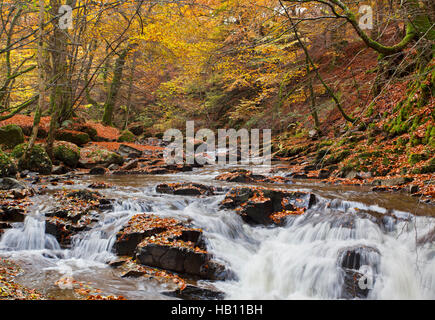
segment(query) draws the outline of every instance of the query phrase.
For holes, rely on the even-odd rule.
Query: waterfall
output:
[[[51,235],[45,233],[45,221],[37,215],[33,216],[27,216],[22,227],[14,228],[7,230],[1,238],[0,245],[0,250],[40,250],[44,249],[53,250],[59,250],[60,247],[56,239]]]
[[[112,211],[104,213],[101,221],[88,232],[79,235],[73,238],[72,242],[71,249],[68,253],[68,258],[77,258],[101,262],[106,262],[114,258],[111,250],[116,239],[116,234],[127,222],[133,214],[142,213],[148,208],[143,203],[127,200],[114,202],[114,206]]]

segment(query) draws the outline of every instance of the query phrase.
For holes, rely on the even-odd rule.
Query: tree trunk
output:
[[[44,13],[45,9],[43,0],[39,0],[39,9],[38,28],[39,26],[38,39],[37,53],[38,59],[38,81],[39,99],[38,103],[34,117],[33,126],[31,136],[26,150],[23,154],[23,159],[27,159],[29,158],[38,134],[41,115],[41,111],[43,108],[45,97],[45,82],[44,77],[45,73],[43,69],[44,65],[43,52],[43,37],[44,17]]]
[[[109,90],[104,107],[104,112],[102,122],[106,125],[113,125],[112,121],[114,108],[117,96],[121,87],[122,83],[121,83],[123,71],[127,55],[130,48],[129,46],[123,50],[122,50],[115,62],[114,73],[112,82],[110,86]]]

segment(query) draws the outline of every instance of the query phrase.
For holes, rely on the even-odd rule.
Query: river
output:
[[[119,271],[108,266],[106,262],[117,258],[112,251],[116,233],[135,213],[150,212],[165,217],[174,217],[183,221],[191,221],[195,226],[204,229],[208,249],[218,261],[225,264],[236,275],[235,279],[210,283],[202,280],[202,285],[211,286],[225,293],[226,299],[342,299],[344,277],[338,258],[345,248],[362,246],[376,249],[376,254],[365,257],[367,263],[375,267],[375,281],[371,281],[368,299],[435,299],[435,243],[417,243],[420,238],[435,228],[435,206],[422,203],[417,199],[402,193],[375,193],[364,187],[327,185],[308,180],[298,180],[291,184],[272,186],[292,190],[309,191],[317,195],[318,203],[302,215],[289,218],[286,224],[280,227],[267,227],[251,226],[243,222],[239,216],[228,210],[219,210],[218,205],[225,195],[195,197],[156,194],[155,185],[163,182],[196,182],[208,185],[229,186],[238,185],[213,180],[215,176],[229,169],[224,167],[209,166],[189,172],[166,175],[80,176],[74,185],[47,186],[52,190],[84,188],[92,182],[102,181],[110,183],[115,187],[98,191],[110,198],[117,200],[113,209],[104,213],[95,227],[76,236],[69,249],[61,249],[55,238],[45,233],[43,214],[53,201],[48,194],[35,196],[35,203],[30,214],[23,223],[14,223],[14,228],[5,232],[0,239],[0,255],[17,262],[25,271],[16,279],[22,284],[37,289],[58,299],[77,299],[74,291],[56,284],[59,279],[67,277],[99,289],[106,295],[121,295],[128,299],[175,299],[161,293],[168,290],[164,285],[141,278],[121,278]],[[376,223],[364,217],[364,211],[381,217],[382,223]]]

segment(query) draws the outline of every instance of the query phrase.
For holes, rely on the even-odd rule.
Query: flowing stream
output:
[[[163,195],[155,193],[155,185],[164,182],[191,182],[230,187],[236,184],[214,181],[213,178],[227,168],[207,166],[191,172],[157,176],[110,176],[98,177],[82,176],[74,186],[49,186],[55,190],[63,188],[85,188],[90,182],[103,181],[113,184],[113,188],[98,191],[117,202],[113,209],[105,212],[97,224],[89,231],[82,232],[74,238],[70,249],[61,249],[55,238],[45,233],[45,224],[42,214],[52,201],[48,195],[37,196],[32,212],[23,223],[15,223],[13,228],[6,231],[0,239],[0,255],[18,262],[25,272],[16,279],[21,283],[40,290],[60,299],[75,299],[74,291],[56,284],[59,279],[67,277],[102,290],[102,294],[121,295],[129,299],[174,299],[161,293],[168,290],[161,284],[141,278],[121,278],[119,270],[108,267],[106,262],[117,258],[112,251],[116,233],[133,214],[149,212],[165,217],[174,217],[203,229],[207,240],[208,249],[218,261],[227,265],[235,275],[235,279],[211,283],[200,281],[224,292],[227,299],[343,299],[343,286],[345,279],[340,263],[340,257],[347,248],[367,247],[372,249],[361,259],[373,268],[369,274],[374,276],[367,299],[435,299],[435,242],[419,243],[419,239],[435,229],[435,206],[419,203],[418,199],[402,194],[374,193],[363,187],[321,185],[312,181],[297,181],[293,184],[272,186],[288,189],[313,192],[320,201],[303,215],[289,218],[284,227],[254,227],[245,223],[233,212],[218,209],[218,205],[225,195],[202,197]],[[380,217],[380,222],[373,222],[363,213],[370,213]]]

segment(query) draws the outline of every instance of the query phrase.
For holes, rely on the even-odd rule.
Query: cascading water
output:
[[[41,218],[38,213],[34,216],[30,216],[26,217],[23,226],[8,230],[2,237],[0,243],[0,250],[41,250],[45,249],[52,250],[59,250],[60,247],[56,239],[51,235],[45,233],[45,222],[42,217]]]
[[[141,177],[123,182],[124,186],[134,182],[137,188],[123,187],[105,190],[112,197],[119,197],[112,210],[104,212],[89,231],[84,231],[73,238],[70,248],[61,250],[55,239],[45,233],[45,225],[41,215],[37,213],[27,217],[25,222],[5,232],[0,240],[0,251],[23,261],[35,271],[27,276],[41,279],[41,286],[51,285],[64,274],[80,280],[94,281],[107,292],[137,299],[155,299],[168,298],[160,294],[162,287],[148,286],[146,280],[122,278],[104,263],[115,258],[112,249],[117,232],[134,214],[148,212],[167,217],[174,217],[203,229],[208,249],[218,261],[227,265],[235,275],[235,279],[214,283],[214,286],[226,294],[226,298],[241,299],[327,299],[353,298],[346,294],[347,275],[342,262],[351,253],[359,258],[351,261],[354,269],[363,273],[363,267],[370,267],[373,277],[371,285],[366,297],[370,299],[435,298],[435,246],[430,243],[421,243],[417,240],[432,231],[435,226],[432,217],[416,217],[400,207],[387,208],[375,201],[371,204],[346,197],[343,193],[332,191],[325,192],[328,196],[317,195],[318,203],[303,215],[289,218],[286,225],[273,228],[247,225],[234,211],[219,210],[219,203],[225,196],[219,195],[202,198],[157,194],[154,189],[157,183],[183,179],[211,185],[214,174],[206,171],[204,175],[186,173],[147,180]],[[305,186],[304,190],[313,190],[312,186]]]
[[[72,247],[67,256],[71,258],[78,258],[101,262],[106,262],[114,258],[114,256],[111,250],[116,239],[116,233],[129,220],[132,215],[146,211],[147,208],[143,204],[129,200],[125,200],[120,202],[115,202],[112,211],[105,214],[101,221],[89,232],[80,237],[75,237],[72,242]]]

